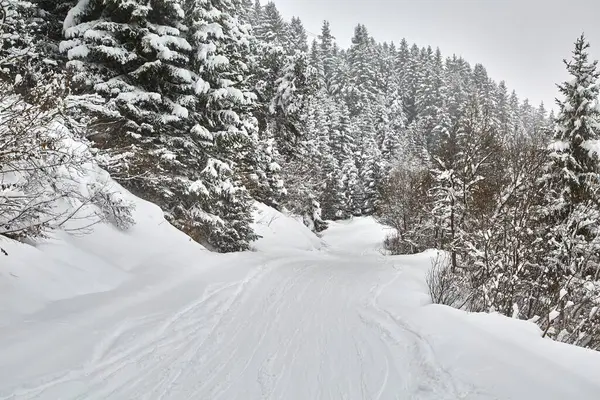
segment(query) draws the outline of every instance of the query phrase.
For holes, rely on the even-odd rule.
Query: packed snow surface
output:
[[[262,205],[257,205],[255,229],[264,237],[254,244],[255,252],[224,255],[211,254],[168,225],[155,206],[135,199],[137,226],[125,233],[101,225],[90,236],[76,237],[61,234],[37,247],[2,241],[2,246],[9,252],[0,265],[0,399],[296,399],[561,399],[595,400],[600,398],[600,354],[543,339],[535,325],[490,314],[471,314],[430,303],[423,277],[435,252],[400,257],[385,256],[379,245],[388,231],[369,217],[331,224],[319,239],[296,220]]]

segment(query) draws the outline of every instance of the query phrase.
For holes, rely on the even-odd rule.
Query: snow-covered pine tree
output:
[[[471,82],[472,87],[471,90],[475,93],[482,108],[482,112],[486,115],[492,114],[493,110],[496,105],[494,101],[495,99],[494,95],[495,91],[495,83],[489,78],[486,68],[481,64],[476,64],[473,69],[473,74]]]
[[[323,23],[319,37],[319,44],[320,56],[323,67],[322,76],[323,81],[329,93],[336,93],[335,80],[336,70],[335,39],[331,32],[329,21],[323,21]]]
[[[87,125],[91,133],[91,138],[100,150],[96,158],[114,177],[143,198],[157,202],[170,217],[174,196],[174,185],[186,176],[191,167],[182,163],[182,158],[195,152],[183,144],[188,133],[185,124],[196,101],[196,92],[203,90],[189,66],[189,55],[192,49],[184,36],[186,28],[183,24],[184,13],[179,0],[123,1],[80,0],[68,13],[64,23],[65,40],[61,44],[61,50],[69,59],[67,65],[72,74],[71,87],[73,93],[71,115]]]
[[[293,157],[294,149],[303,136],[303,121],[307,106],[311,98],[319,89],[315,70],[309,63],[308,54],[301,52],[297,52],[292,56],[288,57],[281,76],[275,82],[276,88],[270,103],[269,111],[270,127],[274,134],[280,153],[286,157]]]
[[[254,21],[255,3],[251,0],[239,0],[237,13],[236,13],[240,21],[246,24],[252,25]]]
[[[332,153],[340,165],[344,164],[347,159],[354,160],[354,156],[356,149],[356,143],[351,131],[349,110],[344,102],[338,102],[331,98],[328,102],[328,109],[327,111],[330,117],[331,124],[330,127],[330,145]]]
[[[328,220],[332,220],[339,219],[345,212],[345,206],[344,195],[342,191],[342,182],[341,171],[338,162],[332,153],[329,140],[320,140],[318,149],[320,165],[319,166],[321,178],[319,198],[319,202],[321,206],[323,219]]]
[[[355,29],[350,48],[347,55],[349,69],[348,74],[348,81],[344,89],[346,97],[346,101],[352,115],[357,115],[364,113],[364,109],[370,102],[376,98],[377,90],[377,57],[375,45],[372,39],[369,35],[367,29],[364,25],[359,24]]]
[[[242,181],[254,199],[278,209],[282,207],[282,202],[287,192],[281,175],[281,157],[268,118],[273,99],[261,99],[253,98],[251,102],[244,105],[244,116],[249,136],[240,154],[239,170],[242,176]],[[242,80],[236,87],[244,87],[244,90],[253,92],[252,97],[256,97],[256,80],[251,79],[255,72],[265,73],[259,69],[259,56],[268,44],[260,41],[253,34],[251,24],[257,25],[263,13],[263,8],[258,1],[252,5],[250,0],[246,0],[241,14],[236,1],[232,1],[228,7],[232,16],[238,16],[238,20],[251,23],[250,25],[238,26],[244,32],[243,49],[243,66],[238,71]],[[290,36],[296,33],[301,36],[304,29],[300,20],[295,18],[294,27],[289,29]],[[302,47],[302,39],[298,39],[296,45]],[[248,112],[253,114],[253,118],[249,118]],[[293,90],[292,84],[289,88],[289,92]],[[286,45],[291,46],[291,42]]]
[[[62,2],[48,1],[23,1],[1,0],[0,5],[0,78],[15,84],[14,89],[22,95],[26,96],[35,92],[36,87],[51,86],[56,79],[63,79],[57,76],[64,74],[63,61],[58,49],[58,44],[62,38],[62,23],[68,10],[73,4],[71,0]]]
[[[308,51],[308,41],[306,31],[301,21],[298,17],[292,17],[291,21],[288,28],[288,38],[289,42],[286,47],[289,53],[293,54],[298,52],[307,53]]]
[[[275,139],[277,153],[286,159],[294,155],[293,149],[302,133],[299,126],[300,112],[303,106],[305,91],[310,89],[308,81],[310,73],[306,53],[298,49],[292,50],[290,44],[293,43],[300,48],[304,47],[305,34],[300,20],[297,19],[292,30],[284,21],[274,3],[270,2],[260,9],[260,16],[254,27],[255,37],[251,70],[251,80],[258,97],[257,106],[254,113],[259,123],[259,128],[262,137],[266,137]]]
[[[396,160],[402,149],[408,145],[406,135],[405,125],[405,120],[399,91],[392,86],[388,90],[388,92],[379,96],[373,107],[373,111],[375,116],[375,124],[376,140],[379,151],[382,159],[378,160],[383,174],[387,173]]]
[[[599,82],[600,75],[596,61],[590,62],[588,58],[589,45],[583,35],[576,40],[572,61],[564,60],[571,79],[558,86],[563,99],[557,101],[559,109],[553,140],[549,147],[549,160],[546,173],[542,180],[547,195],[541,221],[548,247],[541,282],[546,292],[544,297],[550,306],[542,323],[550,334],[562,340],[584,344],[592,340],[600,342],[597,320],[591,312],[590,293],[585,294],[589,279],[598,279],[600,268],[600,226],[600,189],[598,178],[600,171],[598,152],[598,145],[600,137],[600,112],[598,108]]]
[[[334,156],[339,169],[338,174],[339,182],[337,182],[339,193],[336,193],[336,200],[338,212],[335,218],[346,218],[352,215],[352,211],[355,207],[354,203],[356,186],[358,183],[358,172],[355,161],[357,146],[355,136],[352,131],[351,121],[348,109],[344,102],[338,102],[333,99],[329,100],[329,108],[328,112],[331,118],[330,131],[330,147],[332,155]]]
[[[419,124],[418,128],[424,130],[421,134],[425,141],[425,145],[428,152],[434,152],[440,135],[443,135],[450,125],[447,107],[448,101],[445,80],[445,72],[444,65],[441,53],[438,48],[434,54],[431,48],[427,48],[427,50],[421,54],[421,61],[423,68],[421,72],[417,83],[415,103],[417,115],[415,117]]]
[[[187,118],[189,112],[187,105],[193,101],[194,77],[188,68],[190,45],[182,35],[186,28],[182,25],[184,13],[179,0],[126,1],[120,0],[101,1],[97,0],[81,0],[69,12],[64,22],[64,33],[66,40],[61,43],[61,49],[69,59],[68,66],[73,74],[73,88],[77,93],[101,95],[106,101],[101,107],[91,103],[87,111],[96,115],[96,128],[105,127],[108,132],[118,132],[120,138],[131,137],[141,144],[157,140],[168,124],[170,131],[173,125]]]
[[[98,157],[114,176],[139,195],[160,205],[171,222],[197,240],[218,251],[246,250],[254,236],[250,228],[251,214],[251,200],[241,181],[245,154],[254,152],[255,121],[250,114],[254,96],[245,85],[248,70],[245,61],[249,53],[249,31],[234,14],[242,8],[228,1],[194,0],[113,1],[81,0],[69,13],[64,25],[66,39],[61,46],[70,60],[69,65],[74,74],[73,87],[78,95],[79,105],[91,118],[87,121],[97,133],[92,137],[103,150]]]
[[[418,108],[416,103],[417,99],[417,93],[418,83],[420,79],[420,75],[422,70],[421,65],[421,57],[419,49],[416,44],[413,44],[410,49],[408,56],[404,64],[404,71],[401,83],[401,87],[403,92],[403,101],[404,111],[407,121],[407,125],[409,125],[418,117]],[[402,43],[401,45],[400,53],[403,53]]]
[[[465,60],[454,55],[453,57],[447,58],[445,63],[446,69],[447,102],[448,110],[448,115],[450,119],[450,125],[455,127],[465,111],[466,105],[468,101],[469,90],[472,72],[471,66]]]
[[[254,200],[261,202],[277,209],[281,209],[284,200],[287,193],[287,189],[282,174],[282,169],[278,161],[281,158],[277,150],[276,144],[273,138],[263,137],[256,132],[254,126],[248,129],[248,132],[255,131],[251,136],[241,152],[243,156],[239,166],[239,170],[242,176],[242,182],[247,189]]]
[[[416,84],[415,101],[416,111],[419,117],[425,120],[435,120],[436,103],[439,99],[438,91],[436,87],[437,80],[435,68],[434,56],[432,48],[428,47],[422,50],[419,57],[419,62],[421,66],[419,75]]]
[[[400,92],[404,95],[408,90],[408,65],[410,54],[410,49],[408,43],[404,37],[400,42],[397,50],[396,55],[394,62],[394,73],[397,77]]]
[[[34,3],[27,1],[1,1],[0,6],[0,72],[2,79],[9,82],[22,81],[24,73],[32,69],[32,58],[36,58],[35,45],[36,38],[39,39],[39,28],[35,21],[39,10]]]
[[[498,121],[498,127],[501,140],[505,143],[507,142],[511,135],[514,124],[514,119],[510,109],[508,89],[505,82],[501,80],[494,95],[497,106],[494,112],[495,117]]]
[[[361,169],[359,170],[360,178],[360,183],[362,190],[362,202],[360,215],[369,215],[373,214],[378,204],[380,191],[380,187],[383,177],[383,169],[381,163],[381,153],[377,146],[373,135],[367,135],[363,140],[363,149],[361,155]]]
[[[395,65],[397,56],[395,46],[384,43],[381,50],[381,58],[378,63],[380,80],[379,85],[379,93],[376,97],[371,109],[374,115],[376,142],[382,157],[379,162],[382,174],[387,174],[394,163],[402,147],[406,145],[405,118],[403,111],[402,96],[399,77],[395,70]]]
[[[533,111],[533,114],[531,130],[531,135],[533,139],[536,143],[539,143],[540,147],[546,147],[552,137],[553,133],[553,128],[552,124],[549,124],[548,113],[545,106],[542,101],[539,106]]]
[[[549,217],[559,221],[577,205],[587,203],[598,204],[597,177],[599,170],[596,142],[600,137],[600,112],[596,107],[600,90],[598,83],[600,73],[597,69],[597,61],[589,62],[587,50],[590,46],[582,35],[576,42],[572,60],[565,63],[572,80],[559,85],[559,90],[565,99],[557,101],[559,108],[553,140],[550,146],[548,172],[544,179],[551,192],[549,200],[554,207],[550,207]]]
[[[305,110],[304,129],[304,134],[297,148],[296,154],[289,163],[288,174],[294,174],[294,184],[290,186],[290,208],[304,217],[305,224],[317,232],[326,228],[326,224],[322,221],[323,217],[323,206],[319,201],[324,200],[328,203],[324,212],[329,215],[335,214],[335,205],[332,199],[325,199],[329,195],[325,193],[327,186],[335,182],[336,161],[331,152],[329,136],[330,121],[327,112],[327,93],[322,86],[315,94],[309,97]]]
[[[257,23],[254,27],[254,31],[257,37],[264,42],[276,46],[285,47],[288,43],[288,29],[287,25],[276,6],[271,0],[261,9]]]
[[[251,91],[245,77],[249,69],[247,64],[250,48],[248,25],[243,25],[235,14],[238,4],[228,0],[189,0],[185,5],[185,23],[188,28],[187,37],[192,49],[191,56],[192,71],[196,77],[196,100],[190,114],[190,147],[198,147],[200,154],[187,161],[196,163],[193,176],[189,179],[187,192],[193,195],[182,210],[185,216],[185,229],[199,235],[199,240],[220,251],[234,251],[248,249],[250,241],[255,237],[250,227],[251,217],[251,199],[243,183],[243,172],[253,175],[257,193],[266,189],[265,198],[275,197],[269,189],[282,186],[280,182],[268,182],[278,171],[278,166],[271,161],[268,147],[261,147],[257,132],[256,121],[251,114],[255,95]]]
[[[375,115],[371,106],[366,106],[362,114],[352,118],[352,131],[355,135],[354,140],[356,144],[355,157],[355,161],[358,172],[358,180],[356,188],[353,188],[351,195],[354,207],[351,211],[355,216],[372,214],[375,208],[379,192],[379,186],[381,182],[383,172],[381,166],[381,153],[376,141],[375,120]]]

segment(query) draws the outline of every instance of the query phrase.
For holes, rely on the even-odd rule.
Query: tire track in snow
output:
[[[269,357],[262,364],[257,373],[257,381],[260,386],[263,400],[271,398],[286,369],[277,371],[275,366],[277,361],[281,359],[285,360],[289,352],[290,345],[296,340],[300,331],[300,326],[303,325],[304,318],[300,317],[299,323],[291,335],[285,339],[279,338],[277,350],[269,355]],[[303,273],[299,275],[296,275],[292,285],[283,290],[281,294],[289,293],[290,290],[299,283],[300,277],[308,272],[308,268],[304,268]],[[281,311],[284,303],[283,296],[278,299],[278,307],[275,314],[277,319],[281,319]],[[304,293],[308,290],[309,286],[307,284],[299,293],[301,298]],[[292,361],[295,359],[292,356]]]
[[[403,348],[402,354],[409,364],[403,369],[410,372],[405,386],[413,395],[407,398],[430,399],[434,400],[447,399],[460,399],[465,397],[467,393],[460,393],[452,376],[437,360],[434,352],[429,342],[406,322],[397,318],[378,304],[378,300],[384,290],[393,284],[403,276],[401,268],[390,281],[384,284],[378,283],[371,288],[368,299],[363,305],[364,309],[360,314],[361,320],[367,325],[378,330],[382,339],[386,342],[389,348],[396,347]],[[388,377],[387,376],[377,396],[378,400],[383,395]]]
[[[127,381],[116,390],[126,387],[129,391],[137,385],[142,384],[155,373],[159,370],[162,377],[159,382],[152,385],[152,389],[140,389],[141,393],[135,393],[136,397],[146,394],[161,392],[163,397],[167,395],[171,386],[190,368],[191,360],[219,327],[225,318],[229,310],[239,303],[241,298],[248,289],[251,283],[254,284],[262,278],[268,270],[267,266],[263,265],[247,276],[244,280],[232,283],[208,292],[204,297],[211,299],[227,293],[229,289],[235,288],[234,293],[217,302],[215,310],[207,309],[205,301],[199,302],[203,307],[195,307],[185,312],[190,314],[188,328],[192,328],[183,337],[179,337],[173,340],[164,337],[161,345],[165,348],[166,356],[154,351],[145,355],[151,357],[151,367],[142,368],[135,381]],[[169,368],[164,371],[165,357],[170,360],[169,365],[176,363],[179,367],[175,369]],[[207,325],[204,317],[210,315],[214,321]],[[204,334],[198,336],[203,330]],[[154,382],[155,378],[150,380]]]
[[[235,287],[237,288],[232,298],[232,302],[241,295],[244,288],[252,281],[258,279],[264,272],[267,266],[263,266],[252,271],[245,279],[205,293],[200,299],[189,304],[161,323],[158,328],[155,328],[153,334],[148,335],[141,340],[136,340],[134,345],[123,349],[116,355],[108,358],[104,358],[118,341],[126,332],[139,330],[141,321],[149,320],[149,316],[125,321],[120,324],[110,333],[93,349],[91,357],[81,368],[69,371],[59,376],[55,375],[41,384],[28,388],[17,389],[10,396],[1,398],[3,400],[17,398],[29,399],[38,397],[48,390],[60,385],[78,381],[91,381],[91,386],[86,385],[88,390],[96,384],[106,383],[109,378],[128,366],[136,363],[155,352],[157,346],[164,338],[167,331],[188,314],[193,312],[225,291]],[[85,399],[90,398],[88,394],[74,397]],[[126,381],[122,386],[127,385]]]
[[[265,297],[266,306],[259,307],[263,315],[269,314],[273,311],[273,317],[269,319],[266,324],[262,326],[262,332],[258,341],[249,355],[245,357],[246,361],[242,370],[235,374],[241,377],[248,369],[255,357],[265,338],[272,328],[277,326],[277,322],[281,319],[282,311],[282,307],[286,304],[285,297],[290,295],[292,289],[296,287],[304,275],[308,272],[310,267],[303,266],[290,277],[286,281],[285,285],[281,287],[279,285],[269,292],[269,295]],[[226,387],[219,390],[209,398],[219,399],[232,387],[232,377],[228,377]],[[238,364],[240,360],[232,355],[228,360],[229,364]],[[236,336],[242,333],[242,329],[238,329]],[[224,369],[228,366],[224,363],[221,369]],[[271,375],[276,375],[271,370]],[[250,322],[250,318],[246,321]]]

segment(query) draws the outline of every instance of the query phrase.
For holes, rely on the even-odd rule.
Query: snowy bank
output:
[[[323,248],[325,243],[319,238],[297,218],[287,215],[261,203],[255,203],[254,220],[253,229],[261,238],[253,243],[253,248],[259,251],[294,250],[318,250]]]
[[[136,224],[127,230],[121,230],[109,224],[102,223],[92,226],[88,234],[72,235],[63,231],[52,232],[49,239],[31,241],[26,244],[5,238],[0,239],[2,248],[6,250],[8,256],[0,255],[0,324],[17,315],[33,313],[52,302],[94,293],[110,291],[131,280],[139,280],[141,275],[156,273],[174,277],[187,271],[200,269],[208,264],[212,265],[227,260],[227,256],[212,253],[169,224],[158,206],[136,197],[111,181],[134,207],[132,216]],[[254,229],[262,237],[253,243],[253,247],[261,252],[295,250],[317,250],[323,248],[324,242],[297,220],[261,203],[256,203]]]
[[[49,239],[36,240],[27,244],[3,238],[2,245],[9,255],[1,257],[0,278],[0,322],[11,314],[30,313],[39,309],[50,302],[114,289],[128,280],[140,269],[148,269],[156,265],[172,265],[173,269],[182,267],[173,260],[191,256],[198,257],[208,253],[203,247],[192,241],[184,234],[174,228],[164,219],[162,211],[156,206],[133,196],[122,189],[125,197],[133,203],[135,207],[132,216],[137,223],[126,231],[120,230],[109,224],[101,223],[93,226],[89,234],[72,235],[62,231],[51,232]]]

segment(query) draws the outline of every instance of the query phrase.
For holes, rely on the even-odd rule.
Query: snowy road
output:
[[[322,251],[257,253],[223,256],[199,272],[189,272],[168,280],[154,269],[135,282],[112,291],[54,303],[28,319],[0,328],[0,399],[303,399],[572,399],[593,399],[600,391],[600,381],[589,375],[574,374],[568,364],[588,363],[586,369],[600,367],[600,360],[581,350],[570,360],[555,363],[533,351],[523,355],[527,346],[493,334],[462,316],[437,306],[428,306],[421,277],[427,257],[385,258],[375,251],[380,238],[354,226],[338,225],[325,237],[331,248]],[[530,329],[514,321],[516,331]]]

